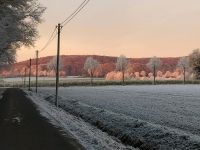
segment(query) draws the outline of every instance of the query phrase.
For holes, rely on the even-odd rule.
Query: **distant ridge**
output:
[[[108,56],[90,55],[63,55],[61,56],[63,67],[61,70],[63,74],[70,76],[76,76],[81,75],[79,76],[85,75],[87,74],[85,70],[83,68],[85,61],[88,57],[92,57],[97,60],[98,60],[102,67],[102,71],[101,76],[105,76],[108,72],[116,70],[115,69],[115,65],[117,58],[117,57]],[[18,62],[14,64],[9,67],[3,67],[0,72],[1,75],[6,77],[21,76],[23,73],[26,66],[28,69],[29,64],[29,60],[26,61]],[[130,66],[131,67],[133,68],[134,72],[139,72],[143,71],[150,72],[150,71],[146,66],[150,58],[129,58]],[[158,69],[163,72],[169,71],[173,72],[176,68],[179,57],[168,57],[166,58],[161,58],[162,64],[162,66]],[[49,62],[54,56],[46,56],[48,57],[43,57],[39,58],[39,68],[40,76],[44,76],[46,74],[43,72],[47,71],[47,65]],[[35,60],[34,58],[32,67],[33,75],[35,72]]]

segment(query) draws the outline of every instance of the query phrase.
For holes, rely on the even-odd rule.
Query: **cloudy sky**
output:
[[[189,54],[194,49],[200,47],[200,0],[91,0],[85,9],[68,25],[64,27],[61,36],[61,54],[69,55],[86,54],[92,54],[116,56],[123,54],[129,57],[150,57],[152,56],[167,57],[183,56]],[[67,16],[73,12],[83,0],[39,0],[43,6],[47,7],[46,13],[43,15],[44,21],[39,27],[40,37],[36,43],[35,48],[23,48],[18,51],[18,61],[25,60],[35,56],[35,50],[43,47],[56,25],[64,20]],[[56,38],[46,50],[41,53],[40,56],[56,55]]]

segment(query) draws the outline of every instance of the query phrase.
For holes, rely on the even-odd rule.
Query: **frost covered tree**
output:
[[[127,68],[128,62],[128,61],[126,57],[127,56],[121,55],[117,58],[116,66],[116,70],[121,72],[122,74],[122,82],[123,86],[125,82],[124,75]]]
[[[88,57],[85,62],[84,66],[84,70],[86,70],[90,76],[91,81],[90,79],[90,82],[92,86],[93,84],[93,78],[96,71],[98,71],[98,70],[100,66],[99,62],[91,57]]]
[[[189,65],[189,58],[187,57],[183,57],[179,59],[177,67],[181,69],[183,73],[183,82],[185,85],[186,76],[185,78],[186,70],[188,70],[190,66]]]
[[[54,56],[47,65],[47,69],[50,71],[54,71],[52,72],[56,73],[57,63],[57,56]],[[59,65],[59,70],[63,68],[62,60],[60,57],[59,62],[60,60]]]
[[[156,75],[156,71],[161,64],[161,60],[155,56],[154,57],[150,59],[149,63],[147,63],[147,67],[151,70],[153,71],[154,82],[154,86],[156,82],[155,83]]]
[[[200,79],[200,50],[198,49],[194,50],[193,51],[189,56],[189,63],[194,73],[196,79]]]
[[[0,65],[9,64],[15,62],[16,50],[21,47],[24,46],[34,46],[35,41],[38,36],[37,25],[42,22],[41,21],[41,16],[45,10],[45,8],[41,6],[37,0],[1,0],[0,3],[0,37],[1,35],[0,42]]]

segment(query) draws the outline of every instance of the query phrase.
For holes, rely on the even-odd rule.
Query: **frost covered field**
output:
[[[116,137],[124,143],[142,149],[200,149],[200,85],[160,85],[156,86],[117,86],[95,87],[75,87],[59,88],[60,99],[60,106],[68,112],[76,116],[80,117],[87,122],[97,127],[112,136]],[[54,88],[41,88],[39,96],[53,103],[54,100]]]
[[[88,150],[116,150],[139,150],[130,146],[126,146],[121,143],[120,141],[115,138],[111,137],[106,133],[105,133],[93,126],[88,123],[84,122],[83,120],[78,117],[71,115],[62,109],[60,108],[56,108],[55,106],[41,98],[37,95],[28,91],[26,91],[27,95],[36,105],[42,116],[46,117],[52,124],[62,130],[62,132],[64,135],[66,134],[68,138],[71,138],[78,141],[78,142]]]

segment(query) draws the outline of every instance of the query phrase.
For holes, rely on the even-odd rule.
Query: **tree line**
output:
[[[183,82],[185,85],[186,79],[186,72],[191,72],[194,74],[194,78],[198,80],[200,79],[200,51],[199,49],[195,49],[192,53],[187,56],[181,57],[178,62],[177,64],[177,68],[178,68],[182,71],[183,77]],[[91,79],[91,84],[93,84],[93,80],[95,72],[96,72],[100,69],[101,69],[100,65],[98,61],[91,57],[88,57],[85,62],[84,67]],[[125,55],[121,55],[117,58],[116,63],[116,67],[115,71],[117,71],[121,72],[122,76],[122,85],[125,85],[125,73],[128,68],[129,61],[128,60]],[[156,75],[160,73],[161,72],[157,69],[162,65],[162,63],[161,59],[155,56],[153,57],[152,57],[146,65],[152,71],[151,73],[153,77],[153,84],[156,84]],[[145,74],[144,72],[143,74]]]
[[[0,34],[2,38],[0,40],[0,65],[11,64],[15,62],[16,54],[16,50],[24,46],[33,46],[38,36],[38,32],[37,27],[42,21],[42,15],[46,8],[41,5],[37,0],[2,0],[0,3]],[[188,70],[192,71],[194,73],[195,79],[200,79],[200,53],[199,49],[195,49],[190,55],[180,58],[179,63],[178,61],[177,67],[181,69],[184,76],[183,80],[184,84],[186,79],[185,75]],[[84,68],[88,73],[91,78],[91,85],[93,81],[94,74],[97,70],[101,69],[99,62],[93,58],[89,57],[84,64]],[[121,55],[116,61],[116,71],[122,72],[122,84],[125,84],[125,74],[127,67],[129,63],[125,55]],[[147,65],[152,72],[153,76],[153,83],[156,84],[156,75],[158,72],[158,67],[162,64],[161,60],[157,57],[152,57]],[[55,60],[52,60],[48,66],[48,70],[55,70]]]

